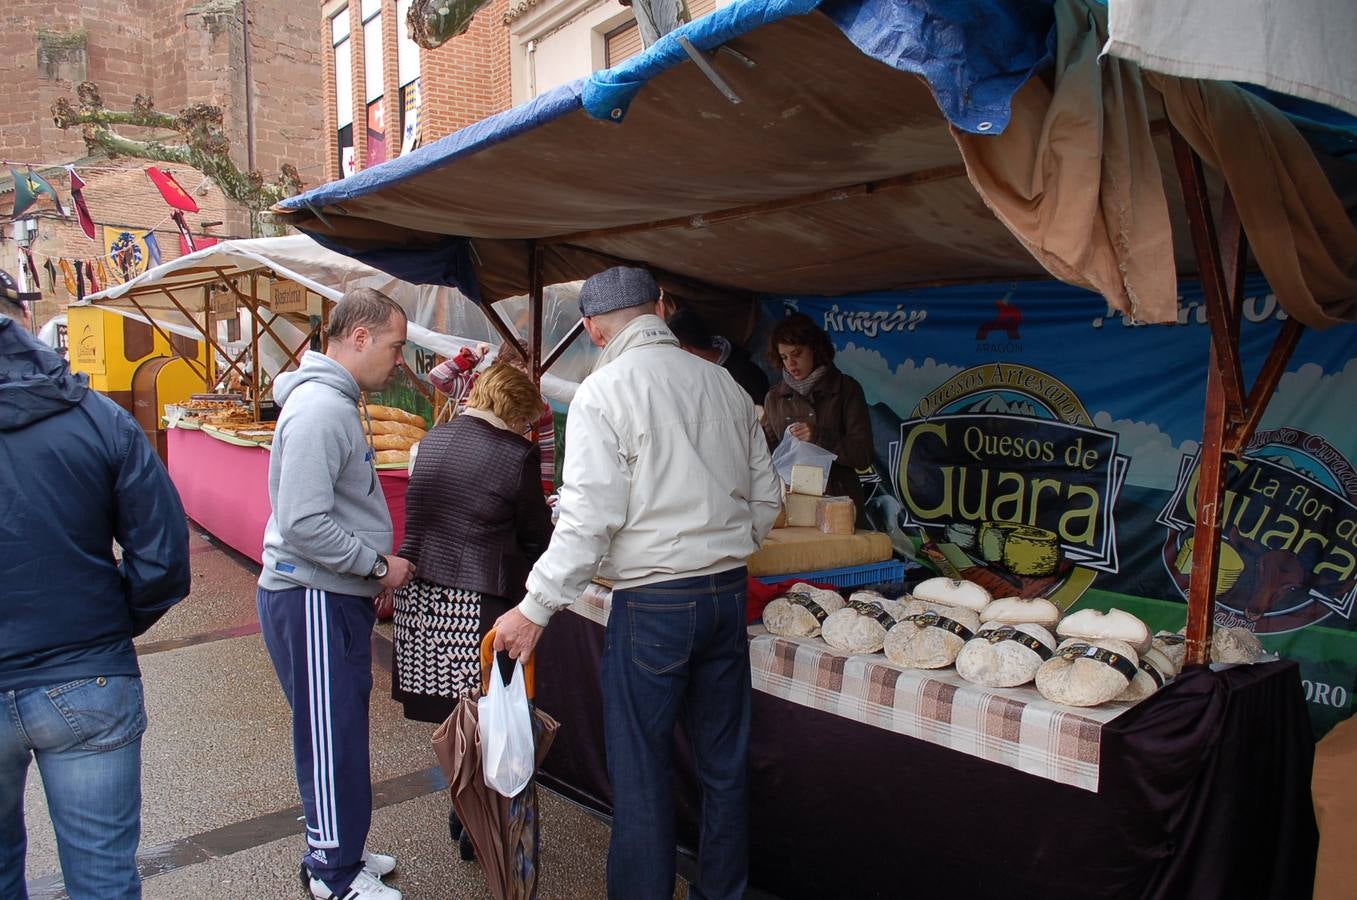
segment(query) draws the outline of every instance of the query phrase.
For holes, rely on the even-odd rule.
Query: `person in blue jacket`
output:
[[[142,896],[135,858],[140,830],[140,742],[147,723],[133,638],[147,630],[190,590],[186,516],[168,474],[132,415],[88,387],[86,377],[72,373],[58,354],[29,334],[0,307],[0,898],[26,898],[24,788],[30,762],[36,758],[55,831],[66,892],[74,900],[117,900]]]

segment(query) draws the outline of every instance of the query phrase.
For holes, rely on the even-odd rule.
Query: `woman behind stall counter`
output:
[[[780,371],[783,379],[769,390],[764,403],[764,429],[771,448],[778,446],[790,426],[793,435],[837,454],[830,472],[825,494],[851,497],[857,510],[857,528],[867,528],[863,488],[856,470],[872,465],[874,450],[869,411],[861,385],[834,366],[835,349],[827,334],[809,317],[797,312],[778,323],[770,335],[769,358],[774,369]]]

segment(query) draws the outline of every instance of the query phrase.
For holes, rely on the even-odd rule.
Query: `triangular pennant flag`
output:
[[[147,232],[144,236],[144,242],[147,248],[150,259],[150,264],[152,267],[161,265],[161,252],[155,235],[151,232]]]
[[[69,175],[73,202],[81,229],[88,238],[92,240],[96,239],[96,229],[83,194],[85,183],[77,174],[74,166],[67,166],[66,169]]]
[[[97,271],[100,281],[107,287],[113,280],[109,270],[105,263],[104,258],[97,259]]]
[[[16,218],[20,216],[36,202],[37,196],[32,185],[25,174],[21,173],[10,165],[9,170],[13,180],[14,188],[14,201],[12,215]]]
[[[84,272],[85,262],[78,260],[75,263],[75,267],[77,287],[76,296],[78,301],[83,301],[86,294],[86,284]]]
[[[28,246],[23,248],[24,261],[34,289],[41,291],[41,281],[33,256],[32,250]]]
[[[62,258],[60,261],[59,266],[63,275],[63,280],[69,296],[74,297],[78,296],[78,286],[77,273],[69,260]]]
[[[60,215],[64,218],[69,218],[68,214],[54,186],[40,175],[30,170],[27,175],[35,195],[48,194],[52,199]]]
[[[199,208],[196,202],[178,183],[171,174],[156,167],[147,167],[147,174],[156,186],[167,203],[174,209],[186,212],[199,212]]]
[[[44,264],[44,269],[48,276],[48,291],[54,293],[56,290],[56,284],[57,270],[50,257]]]
[[[88,281],[89,289],[89,293],[97,293],[100,289],[100,284],[96,276],[94,261],[86,261],[85,266],[85,274]]]

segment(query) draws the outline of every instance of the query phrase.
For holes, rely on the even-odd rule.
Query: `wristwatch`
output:
[[[388,574],[389,568],[387,560],[379,554],[367,578],[380,580]]]

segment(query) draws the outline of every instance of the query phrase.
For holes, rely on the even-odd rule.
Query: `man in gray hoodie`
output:
[[[407,318],[396,302],[371,288],[348,291],[331,312],[326,353],[306,352],[297,371],[277,376],[273,396],[282,407],[270,459],[269,486],[272,514],[267,522],[258,592],[258,610],[266,646],[292,710],[296,773],[307,826],[308,851],[303,858],[301,875],[315,898],[349,900],[399,900],[402,894],[379,880],[395,868],[395,858],[365,850],[371,815],[368,708],[372,684],[370,638],[375,619],[374,596],[405,584],[413,573],[408,561],[392,555],[393,527],[359,412],[360,391],[380,391],[399,367],[406,338]]]

